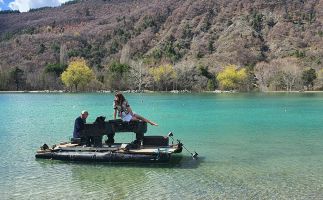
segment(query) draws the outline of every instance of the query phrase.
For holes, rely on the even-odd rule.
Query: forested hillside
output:
[[[47,8],[35,9],[25,13],[1,11],[0,16],[0,90],[33,90],[76,89],[71,86],[67,87],[62,83],[61,75],[72,60],[85,60],[88,67],[95,73],[92,79],[78,87],[83,90],[121,90],[130,89],[171,90],[197,90],[232,89],[244,91],[255,90],[319,90],[323,88],[323,0],[169,0],[81,0],[71,2],[56,8]]]

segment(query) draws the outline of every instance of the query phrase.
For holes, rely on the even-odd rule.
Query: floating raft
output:
[[[36,158],[72,161],[120,162],[165,162],[169,161],[173,153],[181,153],[182,151],[183,145],[178,139],[176,144],[169,144],[169,136],[174,141],[172,132],[168,137],[158,136],[143,136],[147,131],[147,123],[142,121],[136,121],[124,122],[120,120],[113,120],[105,121],[105,117],[98,117],[94,123],[85,124],[84,130],[80,134],[80,138],[73,138],[71,143],[62,143],[49,148],[47,144],[45,144],[37,151],[35,156]],[[114,142],[114,137],[116,133],[120,133],[123,132],[132,132],[136,134],[136,140],[131,143],[125,143],[123,144]],[[108,138],[103,144],[102,138],[105,134]]]
[[[35,157],[37,158],[58,160],[71,161],[84,161],[107,162],[167,162],[171,159],[171,154],[176,153],[180,153],[182,150],[182,145],[178,144],[164,147],[146,147],[142,146],[136,149],[132,149],[130,144],[115,144],[111,146],[104,145],[101,147],[90,147],[80,146],[73,144],[69,143],[67,144],[62,144],[58,145],[53,148],[44,148],[37,151]]]

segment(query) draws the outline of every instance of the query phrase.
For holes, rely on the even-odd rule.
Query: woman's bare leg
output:
[[[131,119],[134,120],[141,120],[146,122],[149,123],[154,126],[158,126],[158,124],[147,119],[137,114],[134,114],[133,118]]]

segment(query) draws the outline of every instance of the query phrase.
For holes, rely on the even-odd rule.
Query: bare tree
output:
[[[295,58],[283,58],[281,59],[277,59],[270,62],[269,63],[263,62],[258,63],[255,67],[255,73],[258,83],[260,90],[265,91],[272,89],[277,90],[285,88],[288,92],[296,89],[301,89],[301,70]]]
[[[268,88],[270,84],[270,80],[272,75],[270,72],[270,67],[269,63],[264,62],[260,62],[255,66],[254,71],[256,77],[258,81],[259,89],[262,91],[268,91]]]
[[[66,46],[63,42],[60,47],[60,64],[63,65],[67,64],[68,58],[67,53]]]
[[[186,62],[181,62],[176,64],[174,67],[177,74],[177,76],[175,82],[175,89],[186,90],[192,90],[197,80],[195,76],[198,72],[196,72],[195,65],[196,64],[192,61],[184,61]]]
[[[131,45],[128,44],[124,45],[124,46],[122,50],[121,49],[120,63],[130,64],[130,46]]]
[[[9,72],[2,70],[2,68],[0,65],[0,90],[4,90],[8,89],[10,76]]]
[[[143,80],[144,82],[144,77],[147,76],[148,72],[147,74],[148,70],[146,66],[144,65],[142,60],[138,60],[138,61],[131,60],[130,62],[131,72],[130,70],[131,75],[131,79],[133,79],[133,83],[137,86],[134,88],[136,88],[140,91],[142,90]]]
[[[294,58],[284,58],[282,59],[278,59],[273,61],[272,63],[278,66],[279,68],[282,72],[282,79],[287,91],[292,91],[293,89],[298,90],[296,89],[301,89],[301,72],[300,68],[297,63],[297,60]]]

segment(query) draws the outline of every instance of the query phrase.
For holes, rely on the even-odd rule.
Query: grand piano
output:
[[[80,138],[73,139],[72,142],[77,143],[88,145],[101,146],[102,144],[102,137],[106,134],[108,138],[105,142],[106,144],[111,145],[114,143],[114,139],[115,133],[124,132],[132,132],[136,134],[136,140],[133,142],[138,144],[142,143],[144,139],[144,135],[147,131],[147,123],[143,121],[136,121],[124,122],[120,119],[112,120],[105,121],[105,117],[98,117],[94,123],[86,123],[84,128],[80,134]]]

